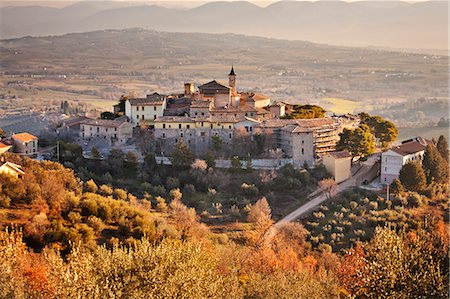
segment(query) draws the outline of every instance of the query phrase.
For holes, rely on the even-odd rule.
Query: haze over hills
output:
[[[428,49],[447,50],[447,17],[448,3],[444,1],[432,1],[413,3],[398,1],[363,1],[359,2],[325,1],[310,2],[304,1],[282,1],[263,7],[245,1],[229,2],[211,2],[191,9],[169,8],[141,3],[129,3],[108,1],[100,2],[84,1],[61,8],[38,6],[4,7],[0,9],[0,34],[2,39],[31,35],[50,35],[106,29],[121,29],[139,27],[165,31],[219,33],[234,33],[293,40],[304,40],[330,44],[350,46],[370,46],[403,49]]]
[[[184,82],[191,81],[198,85],[213,79],[225,80],[233,63],[238,76],[238,89],[262,92],[273,99],[297,103],[308,103],[319,104],[338,113],[369,111],[394,119],[399,126],[434,124],[441,118],[448,116],[448,56],[416,54],[372,49],[331,46],[301,41],[292,41],[234,34],[185,33],[165,32],[135,28],[120,30],[108,30],[43,37],[27,37],[0,41],[0,87],[5,97],[11,97],[8,107],[46,106],[63,99],[96,102],[109,109],[122,94],[134,92],[138,95],[155,92],[168,93],[182,90]]]

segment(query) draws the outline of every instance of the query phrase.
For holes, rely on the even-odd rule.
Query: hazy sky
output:
[[[86,0],[73,1],[61,0],[44,1],[40,0],[15,0],[11,1],[5,0],[0,0],[0,6],[16,6],[35,5],[37,4],[43,6],[61,7],[77,2]],[[153,1],[119,0],[114,0],[118,2],[138,3],[157,4],[163,6],[171,6],[194,7],[208,2],[221,1],[237,1],[235,0],[206,0],[202,1],[182,0],[167,0]],[[245,0],[251,2],[263,7],[278,1],[266,0],[261,1],[255,0]],[[349,2],[360,1],[362,0],[331,0],[334,1],[344,1]],[[415,2],[426,1],[428,0],[410,0],[404,2]],[[385,0],[369,0],[372,1],[387,1]]]

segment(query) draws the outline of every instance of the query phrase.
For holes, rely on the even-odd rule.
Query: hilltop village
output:
[[[301,167],[306,164],[311,166],[326,153],[333,152],[343,129],[357,127],[360,119],[354,115],[333,116],[305,119],[291,119],[287,116],[293,112],[295,106],[281,102],[272,102],[270,98],[264,94],[238,90],[236,74],[233,66],[228,76],[228,85],[214,80],[196,87],[192,82],[184,83],[184,93],[167,95],[153,93],[144,98],[131,98],[123,97],[118,104],[114,106],[114,114],[120,116],[114,120],[98,119],[84,119],[79,122],[80,127],[79,136],[87,140],[98,138],[110,140],[115,144],[123,144],[133,137],[133,127],[144,127],[153,132],[154,152],[158,155],[170,155],[176,144],[183,140],[197,156],[202,156],[213,149],[219,149],[224,158],[239,153],[239,147],[263,140],[258,151],[261,157],[290,159],[294,166]]]
[[[397,136],[397,129],[393,123],[365,113],[358,115],[347,114],[343,115],[328,114],[323,108],[313,105],[293,105],[281,101],[275,102],[263,94],[238,88],[236,71],[231,67],[227,84],[214,80],[197,86],[192,82],[185,82],[183,92],[165,95],[155,92],[144,97],[122,96],[111,112],[105,111],[97,118],[80,115],[64,118],[50,130],[52,139],[77,143],[81,148],[83,157],[90,159],[104,159],[114,149],[130,154],[143,163],[144,157],[151,153],[158,163],[171,165],[174,151],[183,144],[197,158],[213,160],[218,167],[230,168],[234,159],[241,165],[263,169],[276,169],[288,164],[298,169],[323,166],[338,184],[353,176],[358,169],[353,163],[359,159],[367,160],[370,156],[370,169],[363,180],[369,182],[380,176],[380,184],[390,184],[399,176],[402,166],[411,161],[422,159],[426,146],[432,142],[419,137],[403,141],[398,145],[389,149]],[[58,146],[38,147],[38,137],[22,132],[0,140],[1,152],[12,151],[24,155],[46,159],[45,154],[55,152],[57,161],[60,153]],[[362,181],[353,183],[359,185]]]

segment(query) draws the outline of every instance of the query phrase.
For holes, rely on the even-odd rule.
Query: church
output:
[[[196,115],[197,109],[202,108],[201,115],[222,116],[229,115],[237,117],[242,116],[250,117],[259,120],[270,118],[271,116],[270,112],[264,108],[270,106],[270,98],[264,95],[252,92],[238,92],[236,82],[236,74],[233,65],[230,72],[228,75],[228,85],[214,80],[199,86],[198,89],[198,93],[191,93],[193,101],[191,104],[190,116]],[[193,86],[192,83],[185,83],[185,95],[187,90],[193,90]],[[207,106],[209,113],[204,110]]]

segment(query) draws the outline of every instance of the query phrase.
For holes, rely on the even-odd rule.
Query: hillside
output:
[[[350,46],[372,46],[390,48],[430,49],[447,50],[447,1],[430,1],[415,3],[409,3],[401,1],[361,1],[355,2],[333,1],[282,1],[263,7],[245,1],[227,2],[212,2],[188,9],[176,8],[167,8],[136,2],[131,3],[106,1],[99,2],[84,1],[61,8],[31,6],[19,7],[3,7],[0,11],[1,18],[0,25],[2,38],[18,37],[28,35],[43,35],[90,31],[102,29],[122,29],[134,27],[141,27],[167,31],[203,32],[210,33],[235,33],[298,40],[306,40],[323,43]]]
[[[232,34],[176,33],[139,29],[109,30],[42,37],[28,37],[0,41],[2,76],[0,82],[4,97],[12,99],[0,102],[5,110],[18,105],[19,107],[50,105],[49,101],[74,100],[97,104],[102,107],[112,107],[112,102],[107,100],[116,100],[122,94],[132,92],[142,96],[145,92],[176,92],[182,90],[183,82],[192,80],[198,85],[213,79],[226,80],[230,65],[234,64],[237,72],[237,83],[240,90],[251,89],[268,94],[272,99],[301,103],[321,104],[327,109],[338,113],[377,110],[404,126],[421,119],[395,113],[402,110],[402,104],[422,98],[438,98],[444,106],[448,106],[447,56],[434,56],[361,48],[338,47],[299,41],[293,41]],[[436,122],[447,115],[445,108],[430,112],[431,107],[422,107],[430,117],[427,122]],[[330,102],[327,98],[336,99]]]
[[[6,155],[7,159],[23,166],[24,176],[18,179],[6,174],[0,174],[0,298],[54,298],[69,297],[90,298],[120,297],[139,298],[157,297],[172,298],[344,298],[350,296],[376,298],[382,293],[391,298],[417,297],[448,298],[448,217],[447,184],[430,184],[422,195],[397,189],[389,200],[367,191],[353,190],[324,204],[301,224],[289,223],[278,227],[273,234],[267,234],[273,223],[271,208],[280,204],[275,188],[291,192],[303,190],[314,185],[309,173],[286,167],[278,171],[262,173],[250,169],[228,172],[214,167],[207,169],[204,161],[195,161],[190,168],[170,169],[147,160],[142,166],[134,164],[128,155],[126,161],[120,161],[112,152],[106,164],[79,158],[75,147],[63,149],[65,165],[75,168],[76,172],[58,163]],[[137,180],[147,180],[132,193],[117,186]],[[229,200],[222,196],[230,190],[236,190],[243,189]],[[91,169],[109,167],[109,171],[101,177]],[[261,185],[245,184],[249,180],[258,180]]]

